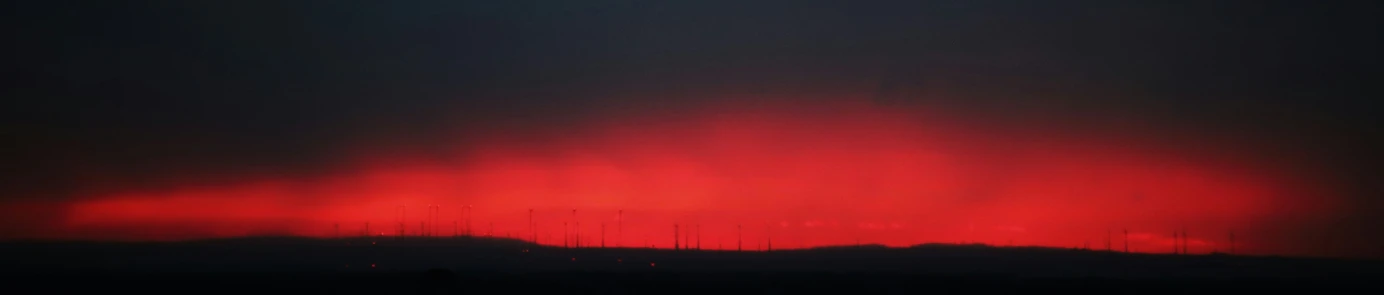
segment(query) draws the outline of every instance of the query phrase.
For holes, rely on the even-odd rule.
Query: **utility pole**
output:
[[[737,251],[743,251],[743,225],[739,224],[737,224]]]
[[[678,224],[675,223],[674,228],[674,250],[679,250],[679,228]]]
[[[529,213],[528,228],[532,237],[532,242],[536,244],[537,244],[537,236],[535,226],[533,219],[533,213],[534,213],[533,209],[529,209]]]
[[[1129,241],[1128,236],[1129,236],[1127,228],[1123,230],[1124,247],[1124,251],[1125,253],[1129,253]]]
[[[364,233],[366,238],[367,237],[370,235],[369,226],[369,222],[365,222],[364,229]]]
[[[1106,249],[1107,253],[1112,251],[1112,232],[1109,228],[1107,231],[1106,245]]]
[[[605,248],[605,235],[606,225],[603,221],[601,224],[600,244],[600,248]]]
[[[563,222],[564,228],[564,248],[569,248],[568,245],[568,241],[570,236],[569,231],[568,222]]]

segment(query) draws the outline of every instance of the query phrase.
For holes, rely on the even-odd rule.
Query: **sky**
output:
[[[1240,253],[1364,257],[1384,257],[1380,171],[1379,96],[1378,2],[1204,1],[1192,4],[1157,1],[578,1],[364,1],[186,2],[46,1],[14,4],[4,18],[12,40],[1,132],[8,139],[0,158],[0,239],[159,240],[273,234],[328,236],[371,234],[435,234],[472,233],[529,237],[553,245],[580,230],[584,245],[598,242],[602,225],[612,245],[671,247],[676,224],[684,237],[700,230],[704,247],[773,244],[778,249],[864,242],[903,245],[932,242],[1105,248],[1172,252],[1174,232],[1186,231],[1193,252],[1228,251],[1232,232]]]

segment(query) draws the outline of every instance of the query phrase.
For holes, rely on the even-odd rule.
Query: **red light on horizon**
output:
[[[1182,157],[1071,134],[985,132],[975,127],[848,105],[821,116],[819,107],[767,111],[760,109],[690,114],[686,122],[650,121],[640,124],[599,122],[581,126],[587,132],[544,139],[540,145],[503,139],[481,140],[465,149],[465,165],[365,154],[360,164],[319,178],[262,180],[216,187],[188,187],[93,196],[69,204],[54,232],[117,239],[170,239],[260,234],[324,236],[335,222],[391,224],[391,206],[446,206],[465,210],[438,214],[465,223],[453,229],[471,235],[471,221],[495,225],[488,233],[560,234],[562,222],[593,225],[616,217],[621,228],[611,244],[652,246],[667,239],[666,228],[675,223],[702,225],[699,239],[737,241],[736,247],[772,243],[773,250],[863,243],[899,246],[941,242],[956,242],[1064,247],[1087,240],[1103,240],[1110,227],[1161,233],[1193,223],[1193,232],[1253,232],[1336,212],[1336,202],[1294,196],[1319,194],[1311,183],[1227,164],[1188,161]],[[1299,247],[1270,237],[1246,235],[1236,240],[1236,252],[1255,254]],[[1161,237],[1144,240],[1130,238],[1133,252],[1165,252]],[[1192,251],[1210,251],[1214,243],[1191,243]],[[541,245],[561,245],[564,238],[548,238]],[[739,231],[736,224],[766,224]],[[1219,241],[1222,235],[1207,235],[1200,240]],[[472,213],[471,203],[487,209]],[[1032,144],[1023,138],[1044,138]]]

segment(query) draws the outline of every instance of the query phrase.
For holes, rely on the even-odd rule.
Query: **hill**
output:
[[[1140,284],[1256,282],[1249,286],[1269,286],[1292,282],[1364,281],[1384,275],[1384,263],[1377,261],[1219,255],[1161,255],[1050,248],[936,244],[899,248],[871,245],[760,252],[626,248],[566,248],[539,246],[516,240],[479,238],[321,239],[282,237],[249,238],[149,243],[66,242],[12,242],[0,244],[6,277],[32,282],[60,279],[103,282],[106,287],[132,283],[144,289],[152,285],[136,282],[235,282],[239,286],[353,286],[350,290],[389,290],[418,283],[482,286],[497,284],[518,288],[540,288],[558,286],[583,286],[604,292],[619,288],[673,284],[670,290],[649,289],[661,293],[723,286],[736,290],[759,290],[786,286],[871,285],[884,291],[918,288],[915,284],[985,286],[1031,286],[1075,284],[1079,286],[1114,285],[1147,282]]]

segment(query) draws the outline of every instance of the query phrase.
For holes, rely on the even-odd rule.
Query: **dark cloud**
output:
[[[591,117],[693,105],[719,92],[760,93],[836,85],[868,85],[882,97],[947,109],[979,120],[1085,130],[1116,126],[1142,126],[1165,132],[1211,135],[1259,144],[1257,151],[1320,167],[1361,194],[1377,195],[1378,110],[1368,100],[1378,93],[1378,4],[1369,1],[1289,5],[1270,1],[1214,1],[1192,5],[1144,1],[996,1],[864,3],[825,1],[696,1],[669,3],[638,1],[489,1],[343,2],[325,1],[120,3],[93,1],[22,4],[5,17],[15,36],[14,65],[6,70],[5,138],[4,197],[57,198],[84,190],[166,185],[191,179],[223,182],[253,175],[313,175],[325,172],[362,144],[427,153],[431,147],[467,142],[490,132],[553,132]]]

